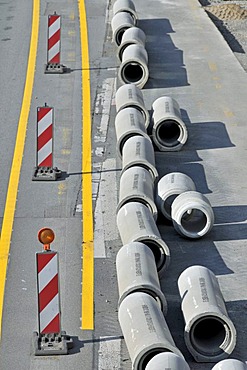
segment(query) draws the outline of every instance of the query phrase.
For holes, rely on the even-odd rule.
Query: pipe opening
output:
[[[158,295],[152,290],[147,288],[140,288],[138,285],[136,289],[132,289],[128,294],[129,295],[136,292],[138,293],[140,292],[145,293],[149,295],[153,298],[155,299],[161,310],[162,312],[164,309],[163,303],[162,301]]]
[[[168,215],[171,219],[171,207],[174,200],[179,194],[173,194],[166,198],[164,202],[162,201],[161,207],[163,211],[164,215]]]
[[[171,352],[170,350],[162,348],[155,348],[151,350],[150,350],[143,355],[139,362],[137,370],[145,370],[148,363],[152,358],[158,354],[165,352]]]
[[[126,135],[120,142],[119,145],[119,147],[121,155],[122,155],[124,145],[128,139],[134,136],[142,136],[141,134],[134,132],[134,135],[133,133],[131,134]]]
[[[156,133],[157,138],[160,143],[161,144],[168,147],[173,147],[179,144],[179,139],[181,135],[181,129],[177,122],[173,120],[166,120],[162,122],[161,122],[157,128]]]
[[[137,240],[140,241],[150,248],[153,253],[158,271],[160,271],[165,264],[166,260],[166,255],[159,243],[158,243],[154,240],[147,239],[143,239],[141,240]]]
[[[123,55],[123,53],[128,46],[133,44],[134,43],[130,41],[130,42],[127,43],[127,42],[123,45],[120,47],[119,52],[119,57],[120,61],[122,61]]]
[[[207,217],[204,212],[198,209],[189,209],[184,212],[181,219],[181,225],[187,232],[196,233],[200,232],[206,227],[207,223]]]
[[[134,197],[130,197],[132,198],[126,200],[122,205],[121,203],[121,207],[128,203],[133,202],[137,202],[142,204],[148,208],[153,215],[153,209],[149,203],[149,202],[144,199],[140,197],[136,197],[138,196]]]
[[[123,79],[125,83],[137,83],[143,79],[144,72],[143,67],[139,64],[134,62],[130,62],[125,64],[122,69],[122,79]]]
[[[124,27],[120,29],[117,31],[117,32],[115,37],[117,45],[119,46],[121,43],[124,32],[128,29],[128,27]]]
[[[191,343],[195,350],[200,353],[204,355],[211,356],[215,356],[222,353],[229,343],[231,339],[230,335],[230,331],[226,323],[218,318],[214,317],[206,317],[208,318],[203,318],[194,323],[193,327],[192,327],[190,335]]]

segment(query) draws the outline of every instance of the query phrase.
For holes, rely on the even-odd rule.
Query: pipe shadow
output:
[[[247,205],[238,205],[236,206],[223,206],[213,207],[216,222],[215,223],[216,226],[220,226],[223,224],[242,223],[247,221]],[[246,225],[246,230],[247,228],[247,223]],[[229,227],[231,227],[230,224]]]
[[[157,88],[162,88],[183,86],[187,86],[189,85],[185,66],[183,62],[183,51],[177,48],[174,44],[170,35],[168,35],[175,32],[172,28],[170,21],[164,18],[162,19],[144,19],[138,21],[138,25],[145,33],[147,37],[145,47],[148,53],[149,65],[149,79],[144,89]]]
[[[217,149],[230,148],[235,146],[231,141],[226,129],[225,123],[219,122],[205,122],[191,123],[187,115],[186,111],[182,110],[182,115],[188,131],[188,141],[183,147],[181,151],[175,152],[165,152],[155,151],[156,165],[158,172],[161,177],[168,173],[175,172],[181,172],[190,176],[195,183],[197,190],[204,194],[212,193],[208,187],[203,166],[197,162],[203,161],[198,154],[198,151],[203,150]]]

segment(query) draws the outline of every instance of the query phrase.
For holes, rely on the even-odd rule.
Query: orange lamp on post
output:
[[[53,230],[49,228],[45,227],[45,228],[40,229],[38,233],[38,239],[43,245],[43,247],[45,251],[49,251],[50,249],[50,244],[54,241],[55,237],[55,234]]]

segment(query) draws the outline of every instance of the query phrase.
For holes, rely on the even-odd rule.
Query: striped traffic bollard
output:
[[[53,151],[54,145],[53,134],[54,114],[54,110],[52,107],[48,107],[45,103],[45,106],[37,108],[37,134],[36,165],[32,179],[33,180],[56,180],[62,172],[57,169],[53,167]]]
[[[48,15],[48,22],[47,45],[47,63],[45,67],[45,73],[63,73],[65,70],[65,66],[64,66],[60,63],[61,47],[61,16],[56,14],[56,12],[55,11],[53,15]]]
[[[58,253],[50,250],[50,243],[54,240],[55,236],[54,232],[48,228],[44,228],[39,231],[38,236],[39,241],[44,245],[44,251],[36,253],[37,286],[38,296],[38,325],[39,331],[34,333],[34,351],[35,355],[43,355],[66,354],[73,344],[72,340],[65,332],[61,331],[61,314],[60,301],[59,280],[59,276]]]

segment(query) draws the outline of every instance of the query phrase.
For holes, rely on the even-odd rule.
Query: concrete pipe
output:
[[[181,235],[193,239],[200,238],[208,233],[212,229],[214,222],[214,214],[210,203],[208,199],[202,194],[196,191],[189,191],[179,194],[174,200],[171,207],[171,215],[173,224],[176,231]]]
[[[136,44],[143,45],[141,46],[145,47],[146,36],[143,30],[137,27],[132,27],[130,28],[124,32],[121,42],[117,50],[117,55],[120,61],[122,61],[122,56],[124,51],[129,45]]]
[[[128,139],[125,143],[123,147],[122,154],[122,173],[129,168],[134,166],[138,166],[142,167],[146,169],[150,172],[152,176],[154,181],[158,181],[158,172],[155,165],[155,158],[153,146],[150,138],[145,137],[141,136],[133,136]]]
[[[121,303],[119,307],[118,317],[120,325],[132,363],[132,370],[145,370],[148,363],[155,355],[164,352],[172,352],[182,357],[183,356],[177,347],[176,347],[167,324],[158,304],[154,298],[147,294],[142,292],[136,292],[127,296]]]
[[[135,6],[132,0],[117,0],[113,5],[113,15],[114,15],[120,12],[126,12],[130,14],[131,15],[133,19],[135,24],[136,24],[138,17],[136,11]]]
[[[118,47],[121,43],[122,38],[125,31],[129,28],[133,27],[135,24],[135,23],[132,17],[129,13],[125,12],[120,12],[116,14],[113,17],[111,21],[111,25],[113,36],[113,40]]]
[[[174,172],[166,175],[161,178],[158,182],[156,192],[156,203],[159,211],[163,214],[166,219],[171,220],[171,206],[175,198],[180,194],[187,191],[195,191],[196,189],[195,185],[193,181],[190,177],[183,173],[178,172]]]
[[[121,159],[122,155],[122,151],[124,144],[129,137],[136,136],[143,136],[149,138],[149,137],[146,131],[144,117],[138,109],[131,107],[120,110],[116,115],[115,120],[115,126],[117,141],[117,152]]]
[[[157,147],[161,151],[176,151],[180,150],[187,140],[188,136],[187,129],[185,124],[182,120],[179,106],[176,100],[170,97],[162,96],[154,101],[152,106],[153,110],[152,119],[153,123],[152,134],[153,140]]]
[[[238,360],[234,359],[228,359],[221,361],[215,365],[212,369],[213,370],[247,370],[247,368],[246,364]]]
[[[124,204],[131,202],[138,202],[142,203],[149,208],[152,214],[155,221],[157,221],[157,216],[158,214],[156,205],[154,201],[154,186],[153,179],[149,171],[142,167],[135,166],[129,168],[123,172],[120,179],[119,196],[119,202],[117,208],[117,213]]]
[[[201,266],[191,266],[182,272],[178,280],[178,285],[179,291],[182,301],[181,306],[185,322],[185,330],[184,334],[186,346],[197,362],[217,362],[229,356],[235,348],[236,342],[236,331],[234,326],[227,313],[223,297],[217,280],[212,271],[205,267]]]
[[[122,62],[120,65],[118,75],[119,79],[122,84],[127,84],[132,83],[141,89],[142,89],[148,80],[149,76],[148,63],[148,55],[146,49],[142,45],[138,44],[133,44],[126,47],[122,55]]]
[[[121,86],[120,86],[116,92],[115,100],[116,104],[116,109],[118,113],[121,109],[128,107],[132,107],[138,109],[142,114],[144,118],[145,122],[145,126],[147,129],[150,123],[150,116],[148,111],[145,106],[142,92],[136,85],[132,84],[125,84]]]
[[[130,294],[137,292],[144,292],[156,299],[163,314],[167,314],[167,303],[164,295],[161,290],[157,270],[153,253],[145,244],[138,242],[133,242],[123,246],[119,251],[116,258],[116,266],[118,283],[119,297],[119,305]]]
[[[117,214],[117,225],[121,239],[123,244],[127,244],[131,242],[138,241],[143,243],[149,247],[152,251],[154,255],[156,263],[157,269],[160,275],[166,270],[169,264],[170,260],[170,252],[168,247],[161,237],[158,229],[151,212],[149,208],[142,204],[137,202],[131,202],[126,204],[121,207]]]
[[[171,352],[163,352],[154,356],[148,363],[145,369],[146,370],[190,370],[189,366],[188,365],[182,357],[175,354]]]

